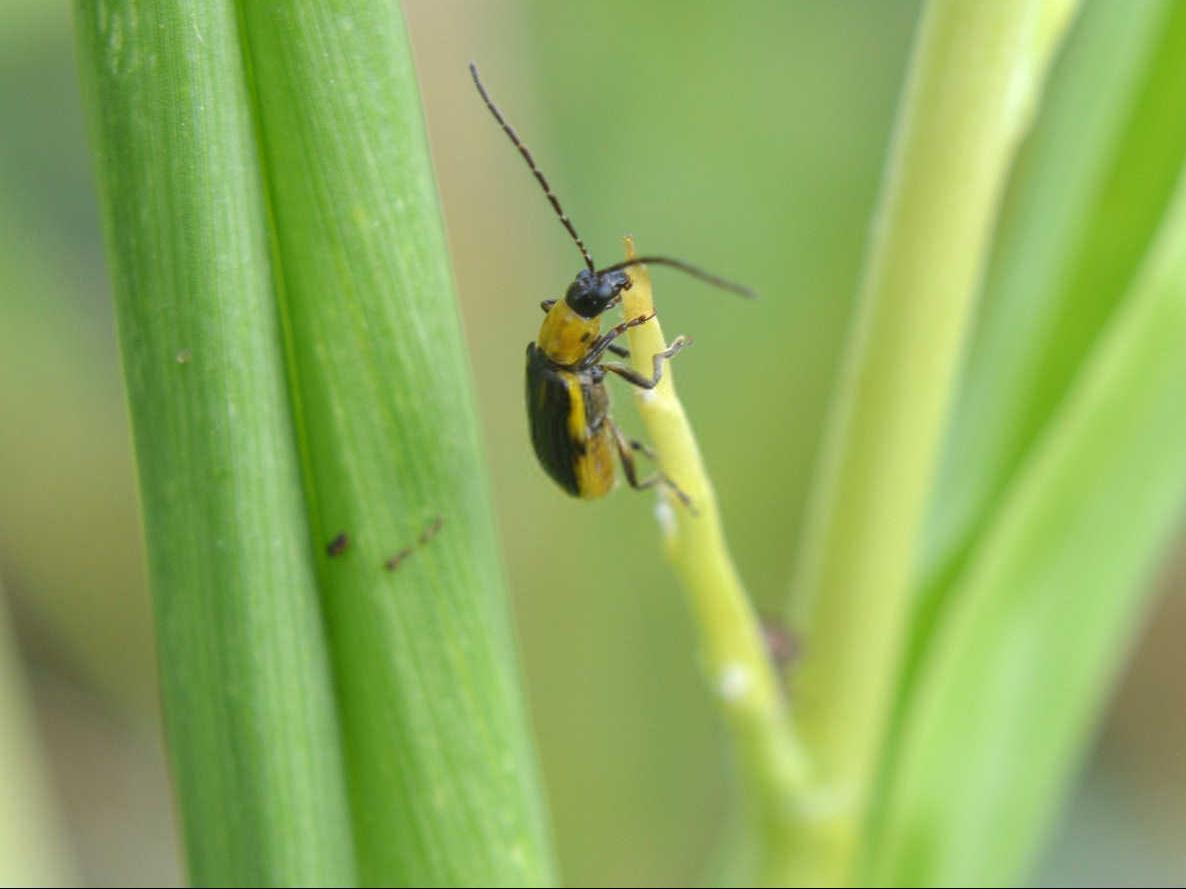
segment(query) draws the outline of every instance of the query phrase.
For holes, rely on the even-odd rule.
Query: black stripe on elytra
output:
[[[585,441],[574,441],[569,432],[568,421],[572,405],[566,382],[566,373],[556,368],[543,352],[531,343],[527,351],[526,386],[526,399],[533,445],[537,458],[550,477],[572,495],[579,496],[580,490],[576,474],[577,459],[585,453],[586,445]]]

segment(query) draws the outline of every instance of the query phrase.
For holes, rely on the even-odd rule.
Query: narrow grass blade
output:
[[[911,573],[947,410],[1006,175],[1072,4],[1018,1],[986,4],[970,0],[931,0],[923,14],[872,242],[857,322],[832,419],[796,587],[796,622],[805,636],[807,653],[793,691],[803,734],[819,773],[809,828],[819,834],[814,861],[804,861],[803,881],[810,884],[851,880],[878,760],[892,707],[895,680],[909,627]]]
[[[361,877],[365,883],[417,885],[530,885],[552,880],[542,808],[518,685],[468,372],[410,53],[399,11],[389,0],[295,4],[239,3],[241,26],[252,78],[293,401],[302,449],[306,494],[337,681]],[[335,556],[324,547],[341,534],[350,544]]]
[[[155,608],[168,739],[193,883],[200,885],[350,884],[354,879],[352,847],[329,659],[320,614],[269,263],[263,200],[234,8],[222,0],[186,2],[77,3],[75,9],[81,67],[91,121],[137,459]]]
[[[1081,365],[1120,303],[1168,205],[1186,150],[1186,73],[1180,62],[1186,50],[1186,4],[1167,2],[1132,4],[1107,2],[1088,4],[1053,78],[1043,113],[1021,157],[1004,212],[986,285],[985,308],[974,336],[932,504],[922,568],[923,607],[933,611],[966,552],[1071,385]],[[923,615],[916,636],[923,639],[928,616]]]
[[[928,650],[907,705],[897,759],[891,765],[883,841],[872,864],[871,883],[900,885],[997,885],[1017,880],[1043,835],[1147,599],[1148,573],[1180,522],[1186,490],[1186,292],[1186,184],[1180,184],[1161,231],[1132,290],[971,555]]]

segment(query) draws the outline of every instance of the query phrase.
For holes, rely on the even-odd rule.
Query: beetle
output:
[[[534,451],[545,472],[567,493],[586,500],[602,497],[614,487],[616,457],[621,463],[628,485],[639,491],[663,484],[691,510],[691,499],[661,470],[646,478],[640,478],[633,458],[636,451],[655,459],[653,452],[643,443],[627,438],[609,414],[610,396],[604,382],[608,373],[616,374],[632,386],[651,391],[661,380],[663,364],[692,342],[690,338],[679,336],[664,350],[653,356],[650,378],[624,364],[603,360],[606,351],[625,358],[629,353],[614,341],[628,330],[652,320],[654,313],[629,318],[601,333],[600,316],[620,303],[622,292],[632,286],[626,268],[651,263],[675,268],[714,286],[751,298],[753,291],[678,259],[661,256],[637,257],[599,269],[531,153],[487,93],[474,62],[468,66],[480,98],[525,161],[586,263],[561,298],[541,302],[545,316],[536,341],[527,345],[526,404]]]

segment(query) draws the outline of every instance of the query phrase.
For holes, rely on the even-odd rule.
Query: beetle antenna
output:
[[[497,122],[523,157],[547,197],[559,219],[582,254],[586,265],[591,272],[595,271],[595,265],[589,252],[552,190],[548,181],[537,165],[530,151],[504,117],[489,96],[481,81],[475,64],[470,62],[469,69],[475,85],[483,101]]]
[[[745,286],[713,274],[684,261],[668,257],[656,256],[643,256],[623,261],[609,266],[596,272],[597,275],[638,265],[647,264],[663,265],[674,268],[715,287],[734,293],[746,298],[756,298],[756,292]]]

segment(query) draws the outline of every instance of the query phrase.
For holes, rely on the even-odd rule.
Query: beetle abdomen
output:
[[[586,498],[600,497],[612,488],[614,477],[613,452],[608,429],[600,422],[605,410],[605,394],[602,386],[586,380],[580,373],[559,368],[535,345],[530,344],[527,351],[526,388],[527,407],[533,445],[537,458],[549,476],[571,495]]]

